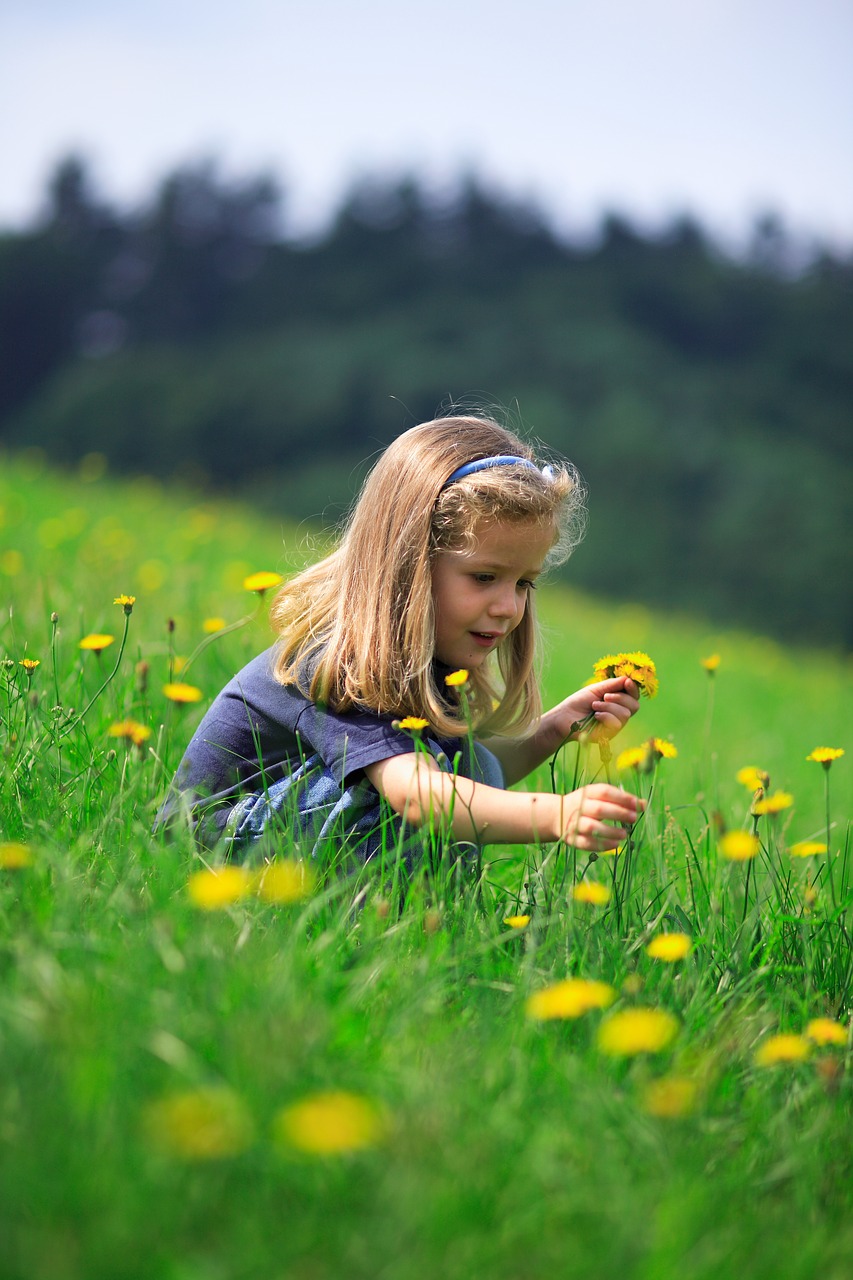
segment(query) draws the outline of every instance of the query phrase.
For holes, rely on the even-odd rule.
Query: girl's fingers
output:
[[[579,848],[592,852],[600,852],[614,848],[628,838],[629,832],[623,828],[615,827],[606,827],[600,833],[569,829],[564,836],[565,842]]]

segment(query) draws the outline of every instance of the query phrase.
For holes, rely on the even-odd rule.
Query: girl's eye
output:
[[[534,581],[526,579],[521,579],[518,583],[518,587],[525,590],[532,591],[536,589],[536,584]]]
[[[494,575],[487,573],[475,573],[473,576],[475,581],[479,583],[491,583],[494,579]]]

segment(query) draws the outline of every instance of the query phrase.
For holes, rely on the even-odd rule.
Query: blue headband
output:
[[[463,465],[453,472],[443,484],[442,489],[455,482],[471,474],[498,466],[509,465],[521,465],[533,470],[547,479],[552,479],[554,474],[553,468],[548,464],[540,470],[536,465],[527,458],[511,455],[497,455],[476,460]]]

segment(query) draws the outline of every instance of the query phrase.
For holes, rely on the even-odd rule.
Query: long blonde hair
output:
[[[424,423],[405,432],[388,447],[369,474],[336,551],[284,584],[273,601],[270,618],[280,637],[274,675],[283,685],[296,684],[308,697],[337,711],[366,708],[383,714],[424,716],[442,736],[462,735],[468,729],[459,711],[433,679],[435,622],[432,589],[432,566],[439,552],[474,549],[478,527],[485,523],[551,523],[555,538],[548,565],[564,560],[582,535],[585,492],[576,471],[567,463],[552,464],[547,475],[522,464],[486,468],[444,487],[449,476],[462,465],[481,458],[509,454],[536,461],[530,447],[492,419],[475,416],[451,416]],[[497,650],[498,680],[487,664],[471,673],[465,696],[475,725],[493,732],[522,733],[539,713],[540,703],[534,668],[536,625],[531,599],[521,621]]]

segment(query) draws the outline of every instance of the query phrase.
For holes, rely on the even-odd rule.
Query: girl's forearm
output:
[[[444,773],[430,766],[420,757],[395,757],[368,768],[366,773],[373,784],[408,824],[418,827],[431,823],[446,828],[456,839],[481,843],[526,843],[556,840],[561,836],[561,797],[545,793],[520,793],[504,791],[469,779]]]

